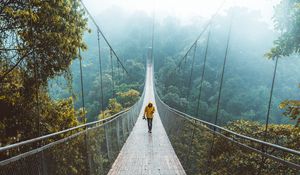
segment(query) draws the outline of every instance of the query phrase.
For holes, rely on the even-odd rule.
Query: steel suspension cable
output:
[[[264,136],[265,138],[264,139],[266,140],[268,129],[270,115],[272,102],[273,93],[276,77],[278,62],[279,58],[278,55],[275,59],[275,65],[273,75],[271,88],[270,93],[268,105],[268,109],[266,117],[265,132],[265,136]]]
[[[37,119],[38,123],[37,123],[38,125],[38,132],[37,137],[41,136],[41,125],[40,127],[41,122],[40,105],[39,90],[40,86],[39,88],[39,83],[38,66],[38,60],[36,58],[35,53],[33,53],[33,58],[35,63],[34,64],[34,77],[35,81],[34,79],[36,85],[35,89],[36,97],[36,110],[38,121]]]
[[[116,57],[118,61],[121,65],[125,72],[128,74],[128,72],[124,66],[122,62],[119,58],[118,56],[105,36],[96,22],[85,5],[82,1],[83,0],[80,0],[80,2],[82,5],[85,11],[87,12],[88,16],[89,16],[96,27],[97,29],[98,30],[105,41]],[[5,72],[0,78],[0,82],[9,74],[25,59],[27,55],[25,56],[20,57],[18,61],[14,64],[14,66]]]
[[[129,77],[129,74],[127,70],[117,54],[116,53],[112,46],[111,45],[108,41],[107,39],[93,17],[85,5],[82,0],[79,0],[83,7],[85,11],[88,15],[92,21],[92,22],[96,27],[99,32],[110,49],[111,51],[115,56],[118,62],[119,62],[123,69],[127,74]]]
[[[264,135],[264,141],[267,141],[268,127],[269,123],[269,119],[271,111],[272,100],[274,87],[276,78],[277,69],[279,57],[277,56],[275,59],[275,65],[273,73],[272,82],[271,86],[269,99],[268,104],[268,108],[266,118],[265,128]],[[260,168],[259,166],[259,171],[261,171],[265,166],[265,161],[268,159],[264,157],[262,157],[261,164]],[[262,146],[261,150],[263,151],[261,152],[267,152],[267,148],[266,150],[265,146]]]
[[[118,61],[117,63],[117,78],[119,81],[120,82],[121,75],[120,70],[120,65]]]
[[[85,125],[87,122],[87,118],[85,108],[84,91],[83,73],[82,64],[82,60],[81,49],[79,46],[78,51],[78,53],[80,69],[80,75],[81,93],[82,107],[83,111],[84,123]],[[84,141],[85,145],[84,150],[87,158],[85,162],[86,169],[85,173],[86,175],[90,174],[90,161],[88,145],[89,145],[89,139],[87,134],[88,128],[86,125],[85,128]],[[78,7],[75,7],[75,9],[76,11]]]
[[[5,77],[13,71],[26,57],[32,53],[33,52],[28,52],[30,53],[26,54],[19,58],[17,62],[8,70],[0,77],[0,84],[5,78]]]
[[[37,124],[37,137],[39,137],[41,136],[40,129],[40,123],[41,121],[40,116],[40,112],[39,107],[40,109],[39,100],[39,83],[38,78],[39,80],[38,73],[38,64],[34,49],[34,46],[32,49],[32,55],[34,63],[33,66],[34,71],[34,75],[35,89],[36,110]],[[32,1],[30,0],[28,5],[29,7],[29,13],[31,17],[33,15],[33,6],[31,5]],[[34,32],[33,31],[33,22],[32,18],[31,18],[29,23],[30,25],[30,35],[32,36]],[[32,37],[32,41],[33,45],[35,44],[34,41],[34,37]]]
[[[80,76],[81,90],[81,94],[82,106],[84,118],[85,121],[83,122],[85,123],[87,122],[85,110],[85,106],[84,93],[84,88],[83,77],[82,62],[81,50],[79,47],[78,52],[79,56],[80,70]]]
[[[231,35],[233,19],[233,15],[232,14],[230,21],[229,31],[228,34],[226,43],[226,47],[224,60],[222,70],[220,84],[219,88],[219,92],[217,102],[217,108],[214,124],[217,124],[219,113],[220,103],[222,92],[224,77],[225,69],[227,61],[228,55],[229,46]]]
[[[155,24],[155,9],[153,9],[153,11],[152,18],[153,16],[152,23],[152,30],[151,45],[151,57],[150,57],[153,62],[154,60],[153,61],[154,58],[154,54],[153,56],[154,50],[153,52],[154,48],[153,50],[154,44],[154,38]]]
[[[220,11],[223,7],[226,1],[227,0],[223,0],[219,7],[218,7],[216,11],[206,24],[205,24],[203,29],[200,33],[196,39],[189,48],[185,55],[182,57],[176,69],[182,64],[182,62],[194,46],[199,39],[200,39],[207,29],[211,24],[214,19],[219,13]]]
[[[186,155],[185,162],[188,162],[189,160],[190,155],[192,151],[192,145],[194,140],[195,134],[196,125],[196,121],[195,120],[192,124],[193,126],[192,133],[190,138],[190,142],[188,146],[189,147],[188,152]],[[189,168],[187,169],[190,169],[191,164],[189,164]]]
[[[208,33],[206,45],[204,58],[203,62],[203,66],[202,70],[200,83],[199,92],[197,103],[196,115],[197,119],[199,116],[200,100],[201,100],[202,90],[204,78],[206,66],[207,58],[209,44],[211,32],[211,25],[210,27]]]
[[[33,21],[31,17],[30,22],[30,31],[32,38],[33,47],[32,49],[32,53],[34,64],[33,63],[34,69],[34,73],[35,91],[36,105],[37,129],[37,137],[40,137],[42,133],[41,132],[41,118],[40,107],[39,88],[40,88],[39,84],[38,65],[38,61],[36,56],[34,47],[35,43],[34,41],[35,37],[33,37],[34,32],[33,31]],[[42,166],[42,170],[39,170],[39,173],[44,170],[44,158],[43,154],[40,154],[37,159],[38,166]],[[32,1],[30,0],[29,3],[29,10],[30,16],[32,16],[33,10]],[[39,143],[38,142],[38,146],[43,146],[43,142]]]
[[[113,60],[113,56],[112,49],[110,49],[110,55],[111,67],[111,71],[112,85],[112,96],[114,99],[115,95],[115,87],[114,80],[115,82],[114,77],[114,71]]]
[[[103,89],[103,84],[102,69],[101,53],[100,37],[100,34],[98,30],[97,31],[97,38],[98,44],[97,42],[98,46],[98,51],[99,67],[99,76],[100,80],[101,92],[101,105],[100,109],[102,113],[104,105]]]
[[[195,57],[197,49],[197,41],[196,44],[194,46],[192,61],[191,69],[188,83],[188,89],[187,96],[187,100],[189,100],[190,93],[191,89],[192,81],[193,73],[194,69]]]
[[[228,53],[230,41],[232,28],[233,20],[233,13],[231,16],[229,28],[228,34],[227,36],[226,47],[224,59],[222,70],[220,83],[219,90],[218,98],[217,103],[217,109],[215,118],[214,123],[216,126],[217,124],[218,119],[220,104],[221,94],[222,92],[223,82],[225,70],[226,65],[228,56]],[[216,132],[214,132],[212,138],[211,146],[210,149],[207,163],[208,167],[211,163],[213,147],[214,147],[215,133]],[[207,174],[211,174],[211,170],[210,168],[208,169],[209,173]],[[216,130],[216,129],[214,126],[213,131],[217,131]]]
[[[114,63],[115,65],[115,86],[117,87],[120,81],[120,74],[118,61]]]

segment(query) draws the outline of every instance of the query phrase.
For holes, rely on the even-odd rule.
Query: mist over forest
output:
[[[126,0],[103,1],[95,0],[19,1],[4,0],[0,2],[0,168],[1,174],[75,174],[106,174],[114,170],[115,161],[125,161],[134,164],[138,162],[140,167],[122,165],[124,169],[135,168],[152,173],[151,168],[155,167],[155,174],[160,174],[166,170],[155,165],[176,164],[180,168],[172,170],[188,174],[298,174],[300,166],[300,144],[299,140],[300,126],[300,59],[300,0],[257,0],[241,1],[229,0],[220,4],[220,0],[201,1],[197,0],[174,1],[170,0]],[[125,155],[122,159],[116,158],[122,153],[123,148],[129,150],[130,162]],[[136,152],[136,146],[142,147]],[[153,160],[156,164],[149,164]],[[149,159],[143,160],[149,155]]]
[[[203,95],[200,102],[200,112],[196,114],[198,92],[208,31],[201,38],[197,45],[190,97],[186,98],[187,88],[187,80],[190,75],[192,55],[188,55],[187,60],[179,74],[174,74],[174,69],[190,45],[200,33],[207,20],[200,17],[188,23],[172,16],[167,16],[156,21],[154,27],[154,50],[156,85],[161,98],[172,107],[211,122],[214,118],[222,65],[226,46],[226,39],[232,14],[233,14],[232,34],[230,40],[228,60],[225,71],[223,93],[221,99],[221,105],[220,124],[226,124],[226,122],[241,119],[265,122],[274,66],[274,61],[263,56],[270,50],[274,41],[279,35],[268,22],[264,21],[259,11],[248,9],[244,7],[232,7],[223,14],[216,17],[211,28],[211,36],[208,48],[207,65],[204,78]],[[123,62],[134,75],[134,78],[121,80],[119,89],[123,92],[130,89],[128,85],[141,93],[144,79],[145,61],[148,55],[148,47],[151,47],[152,16],[140,10],[130,14],[117,7],[105,11],[100,14],[96,18],[112,43]],[[282,58],[279,62],[271,109],[271,123],[292,123],[288,118],[282,116],[283,111],[278,106],[282,101],[296,97],[299,92],[298,84],[300,79],[298,67],[299,61],[296,55]],[[95,29],[89,25],[91,32],[84,35],[88,50],[83,53],[83,72],[88,75],[84,79],[87,108],[89,121],[96,120],[100,112],[99,103],[100,97],[98,71],[97,44]],[[109,49],[102,47],[103,69],[108,73],[104,75],[105,108],[108,104],[110,83],[110,64]],[[75,60],[72,66],[74,93],[79,97],[75,106],[80,107],[80,81],[78,64]],[[50,92],[53,98],[69,97],[68,90],[51,80]],[[121,87],[122,82],[124,87]]]

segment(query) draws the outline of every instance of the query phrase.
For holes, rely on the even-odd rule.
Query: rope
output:
[[[99,66],[99,76],[100,80],[101,92],[101,105],[100,110],[103,111],[104,103],[103,88],[103,84],[102,69],[101,54],[101,50],[100,39],[100,35],[98,30],[97,29],[97,34],[98,46],[98,50]]]
[[[205,70],[206,68],[207,56],[209,44],[211,32],[211,25],[210,28],[208,32],[207,40],[206,45],[204,59],[203,64],[203,68],[202,70],[200,83],[199,92],[197,103],[196,117],[198,118],[199,116],[200,100],[201,100],[202,90],[204,78]]]

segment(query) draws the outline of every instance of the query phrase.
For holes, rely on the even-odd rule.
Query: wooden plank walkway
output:
[[[157,110],[154,115],[152,133],[148,133],[147,125],[147,121],[142,119],[143,110],[142,108],[139,117],[131,133],[117,158],[108,174],[111,175],[177,175],[184,175],[186,174],[183,168],[174,151],[162,124],[159,114],[158,115]],[[151,65],[148,65],[147,68],[145,96],[143,104],[143,109],[150,101],[154,104],[155,108],[157,106],[154,99],[153,82],[152,69]]]

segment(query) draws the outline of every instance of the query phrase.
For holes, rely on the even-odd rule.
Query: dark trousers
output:
[[[150,118],[147,118],[148,126],[148,130],[151,131],[152,129],[152,120],[154,119]]]

